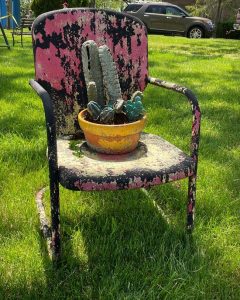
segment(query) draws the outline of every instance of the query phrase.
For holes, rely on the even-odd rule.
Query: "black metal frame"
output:
[[[53,110],[52,101],[48,93],[39,83],[34,80],[30,80],[30,84],[40,97],[43,103],[44,110],[45,114],[47,134],[48,156],[50,187],[51,213],[51,244],[52,256],[53,260],[58,260],[60,253],[60,223],[59,200],[59,188],[58,171],[57,154],[56,131],[54,112]],[[40,219],[42,229],[43,228],[47,228],[46,218]],[[39,214],[43,209],[43,204],[38,206]],[[40,197],[38,202],[40,202]]]
[[[30,85],[40,97],[43,103],[45,115],[47,131],[48,158],[49,166],[50,191],[51,211],[51,228],[46,217],[42,200],[44,189],[40,190],[37,195],[36,200],[38,210],[40,218],[41,228],[44,237],[47,241],[50,255],[55,262],[59,260],[61,251],[60,236],[60,221],[59,198],[59,180],[58,171],[57,148],[57,141],[55,120],[52,102],[51,98],[47,91],[35,80],[30,80]],[[189,177],[188,199],[187,210],[187,229],[191,231],[194,225],[194,216],[196,196],[196,179],[197,175],[198,153],[201,114],[197,99],[192,91],[184,87],[172,83],[149,77],[148,82],[151,84],[171,90],[182,94],[186,96],[192,108],[193,119],[192,128],[191,155],[195,163],[195,166],[193,175]]]
[[[189,89],[185,87],[172,83],[167,82],[159,79],[149,77],[148,81],[149,83],[163,88],[168,89],[181,94],[185,96],[188,100],[189,104],[191,105],[193,118],[192,123],[192,135],[190,147],[191,156],[195,163],[193,175],[189,177],[188,192],[187,216],[187,230],[192,231],[194,224],[195,205],[196,201],[196,182],[197,176],[198,158],[198,154],[200,135],[200,131],[201,113],[197,98],[193,92]]]
[[[20,42],[16,42],[17,43],[21,43],[22,48],[23,46],[23,36],[32,36],[31,29],[32,23],[33,25],[34,18],[22,18],[20,26],[17,26],[17,27],[13,29],[12,34],[13,47],[14,45],[15,47],[15,40],[14,36],[20,36]],[[29,30],[29,32],[24,32],[24,28],[28,28]]]
[[[1,22],[0,20],[0,25],[1,35],[3,36],[6,46],[5,45],[1,45],[1,47],[7,47],[10,51],[10,46],[8,42],[8,40],[3,27]]]

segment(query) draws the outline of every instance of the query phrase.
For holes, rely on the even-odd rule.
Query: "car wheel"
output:
[[[189,38],[202,38],[204,37],[204,33],[203,29],[197,26],[193,27],[189,30],[188,35]]]

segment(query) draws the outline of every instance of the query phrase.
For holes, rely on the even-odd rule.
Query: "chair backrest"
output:
[[[30,28],[32,25],[34,21],[34,18],[22,18],[21,21],[20,27],[21,29],[26,28]]]
[[[56,119],[57,131],[58,135],[64,135],[77,134],[79,130],[77,119],[78,112],[87,106],[87,96],[81,59],[81,45],[87,40],[94,40],[98,46],[106,44],[111,51],[117,66],[123,99],[128,99],[134,91],[139,90],[143,91],[147,85],[148,69],[147,33],[144,25],[141,21],[137,19],[118,12],[101,10],[80,8],[74,9],[65,9],[49,12],[41,15],[34,21],[32,29],[35,67],[35,78],[48,92],[52,98]]]

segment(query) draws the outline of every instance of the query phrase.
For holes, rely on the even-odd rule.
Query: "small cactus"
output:
[[[124,103],[124,112],[126,113],[127,117],[130,122],[136,121],[142,118],[145,112],[145,111],[142,104],[141,99],[139,96],[136,96],[135,99],[135,101],[133,102],[130,100],[127,101],[125,105]]]
[[[114,120],[114,117],[115,113],[114,109],[108,106],[107,106],[101,111],[100,116],[100,122],[104,124],[112,124]]]
[[[131,101],[133,102],[139,100],[141,100],[142,102],[143,98],[143,93],[139,91],[136,91],[136,93],[135,91],[131,97]]]
[[[116,113],[120,113],[122,112],[125,101],[122,99],[118,99],[114,102],[113,107]]]
[[[100,106],[97,102],[94,101],[90,101],[87,105],[87,109],[93,120],[96,121],[99,119],[101,111],[101,107]]]
[[[93,102],[97,102],[97,92],[96,83],[94,81],[90,81],[87,85],[87,92],[88,98],[88,102],[95,101]]]

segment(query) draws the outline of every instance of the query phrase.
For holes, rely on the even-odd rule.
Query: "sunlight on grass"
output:
[[[149,36],[149,71],[151,76],[178,83],[191,88],[198,96],[202,112],[202,120],[196,215],[196,227],[192,236],[185,234],[185,218],[187,191],[187,180],[151,189],[149,198],[139,190],[95,193],[75,193],[61,188],[61,221],[63,241],[63,261],[60,269],[55,272],[48,258],[44,242],[40,235],[38,219],[34,201],[35,194],[38,189],[48,184],[48,169],[46,157],[46,139],[43,110],[41,102],[28,85],[28,80],[34,77],[33,58],[30,39],[26,40],[23,49],[19,44],[10,50],[0,47],[0,199],[0,299],[185,299],[240,299],[240,249],[239,226],[240,182],[240,105],[239,98],[240,42],[233,40],[191,40],[180,37]],[[161,135],[188,153],[191,133],[191,109],[184,97],[168,91],[149,86],[145,91],[145,103],[148,114],[148,122],[146,131]],[[49,213],[49,189],[44,200]]]

